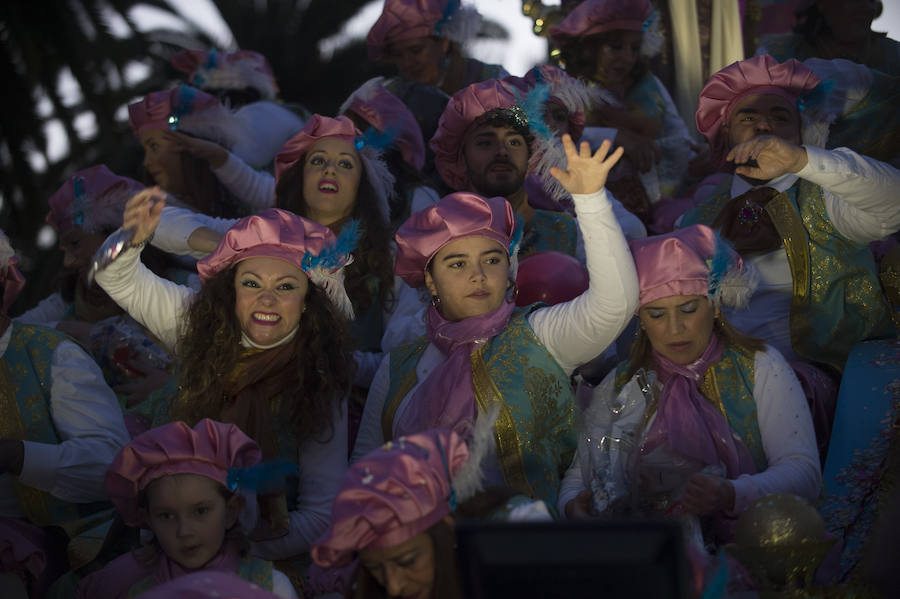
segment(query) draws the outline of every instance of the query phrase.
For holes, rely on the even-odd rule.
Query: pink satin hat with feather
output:
[[[793,58],[779,64],[772,56],[766,54],[733,63],[714,74],[700,92],[696,117],[697,130],[706,137],[712,147],[721,150],[720,131],[727,122],[736,104],[745,96],[771,94],[781,96],[796,105],[798,98],[813,90],[821,81],[807,66]]]
[[[401,277],[410,286],[416,288],[425,285],[425,272],[429,263],[438,251],[452,241],[467,237],[484,237],[497,241],[508,251],[517,225],[515,213],[507,200],[501,197],[485,198],[474,193],[458,192],[447,195],[437,203],[412,215],[399,229],[395,236],[397,247],[395,274]]]
[[[426,531],[450,513],[453,501],[452,479],[470,456],[466,444],[456,433],[448,430],[431,430],[397,439],[368,454],[352,465],[345,474],[333,505],[331,526],[312,547],[311,554],[317,565],[324,567],[340,567],[350,563],[356,553],[368,547],[385,548],[398,545]]]
[[[449,3],[457,0],[386,0],[381,14],[367,35],[366,40],[368,55],[371,60],[379,60],[385,57],[386,46],[391,43],[435,35],[435,25],[442,19],[445,7]]]
[[[250,50],[240,50],[232,52],[225,52],[194,50],[184,50],[174,55],[170,62],[177,69],[187,74],[190,85],[205,89],[242,89],[248,86],[258,91],[263,99],[273,100],[279,91],[271,67],[263,54]]]
[[[89,232],[99,232],[105,229],[114,229],[121,225],[125,204],[135,194],[144,189],[144,185],[130,178],[117,175],[101,164],[74,173],[48,200],[50,210],[46,217],[46,222],[58,232],[66,232],[76,225]]]
[[[652,8],[650,0],[587,0],[577,5],[560,24],[550,28],[549,34],[553,42],[558,46],[572,39],[581,38],[602,32],[618,30],[640,31],[644,30],[644,22],[651,16]]]
[[[284,260],[306,272],[309,265],[304,264],[304,258],[307,254],[318,255],[323,249],[336,244],[336,237],[329,228],[282,209],[271,208],[240,220],[227,231],[213,252],[196,263],[200,281],[205,282],[220,272],[229,268],[241,261],[254,257],[264,256]]]
[[[713,230],[705,225],[693,225],[662,235],[628,241],[635,263],[639,286],[639,306],[670,296],[710,296],[710,279],[712,260],[718,250],[727,252],[729,264],[742,268],[743,263],[739,255],[721,241]]]
[[[425,161],[425,145],[421,130],[413,114],[402,101],[379,85],[373,85],[365,91],[368,97],[354,96],[347,107],[379,132],[395,135],[393,141],[405,162],[419,172],[423,168]]]
[[[199,113],[209,109],[224,109],[217,98],[198,89],[184,85],[168,90],[152,92],[146,95],[142,100],[128,105],[129,119],[133,132],[137,137],[143,130],[173,130],[178,128],[178,120],[187,116]]]
[[[336,137],[353,142],[361,133],[347,116],[340,116],[333,118],[314,114],[306,123],[301,131],[288,140],[279,151],[274,160],[274,170],[276,183],[281,176],[301,159],[312,145],[323,138]]]
[[[517,105],[517,99],[509,85],[497,79],[489,79],[482,82],[472,84],[460,90],[453,95],[442,113],[437,130],[429,144],[434,153],[435,165],[444,181],[453,189],[459,191],[471,190],[463,150],[466,137],[475,123],[487,112],[494,109],[507,109]]]
[[[176,474],[194,474],[210,478],[227,487],[228,471],[232,468],[247,468],[260,462],[262,455],[258,445],[235,425],[218,422],[210,419],[203,419],[192,428],[183,422],[173,422],[150,430],[136,437],[122,448],[110,465],[105,478],[105,487],[110,499],[121,514],[126,524],[136,526],[144,523],[141,517],[139,500],[141,492],[153,481],[164,476]]]

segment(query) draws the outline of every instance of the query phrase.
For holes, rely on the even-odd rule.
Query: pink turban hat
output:
[[[463,149],[468,133],[484,114],[494,109],[509,109],[517,106],[518,101],[512,90],[504,83],[496,79],[489,79],[482,82],[472,84],[456,92],[449,101],[440,119],[437,130],[429,144],[434,153],[435,166],[446,184],[456,191],[465,191],[470,189]],[[522,125],[528,128],[528,120],[523,111],[517,109],[521,114]]]
[[[747,270],[740,256],[707,225],[693,225],[670,233],[629,242],[637,271],[639,287],[639,306],[664,298],[674,296],[707,296],[716,303],[737,307],[745,305],[755,286],[754,274]]]
[[[553,42],[558,46],[566,43],[572,39],[581,38],[603,32],[618,30],[643,31],[646,27],[645,23],[651,15],[652,9],[650,0],[586,0],[576,6],[572,11],[560,24],[553,27],[548,31]]]
[[[385,57],[386,46],[396,42],[432,36],[441,36],[461,43],[476,34],[481,22],[481,16],[474,8],[461,6],[460,0],[386,0],[381,14],[366,36],[367,49],[370,60],[379,60]]]
[[[502,197],[484,198],[474,193],[458,192],[447,195],[437,203],[412,215],[399,229],[395,236],[397,247],[395,274],[401,277],[410,286],[416,288],[424,285],[426,267],[439,250],[451,242],[466,237],[484,237],[497,241],[509,253],[517,227],[517,220],[509,202]]]
[[[2,297],[0,297],[0,314],[6,314],[14,301],[24,287],[25,279],[18,269],[17,265],[19,261],[15,255],[10,243],[4,232],[0,229],[0,289],[2,289]]]
[[[217,274],[244,260],[255,257],[268,257],[283,260],[299,268],[309,277],[311,282],[322,288],[337,307],[348,316],[353,313],[340,276],[341,270],[351,259],[350,254],[356,243],[357,227],[348,225],[338,239],[329,228],[282,209],[271,208],[240,220],[227,231],[213,252],[196,263],[200,281],[205,282]]]
[[[49,198],[50,210],[45,219],[58,233],[64,233],[76,225],[90,233],[102,232],[106,229],[114,229],[121,225],[125,205],[132,196],[143,189],[144,185],[129,178],[116,175],[105,166],[101,164],[75,173]]]
[[[399,438],[373,451],[352,465],[344,475],[341,487],[334,501],[331,526],[310,550],[314,561],[322,567],[340,567],[349,563],[356,552],[368,547],[381,548],[396,546],[424,532],[450,513],[455,499],[451,481],[469,457],[467,446],[454,431],[431,430]]]
[[[726,124],[736,104],[743,98],[749,95],[775,94],[782,97],[795,105],[800,97],[813,90],[821,80],[806,66],[795,59],[790,59],[780,64],[767,54],[733,63],[714,74],[701,91],[696,114],[696,124],[699,132],[706,137],[714,151],[721,155],[725,144],[719,137],[722,126]]]
[[[421,130],[413,114],[400,99],[389,92],[381,86],[382,78],[376,78],[367,82],[352,94],[340,109],[341,115],[351,110],[379,132],[393,137],[392,142],[398,149],[404,161],[417,172],[422,170],[425,160],[425,145]]]
[[[260,462],[262,453],[257,444],[233,424],[226,424],[204,418],[192,428],[180,420],[150,430],[136,437],[118,453],[106,473],[105,486],[110,499],[122,515],[126,525],[137,526],[143,524],[140,514],[139,498],[142,491],[153,481],[164,476],[178,474],[194,474],[208,477],[227,487],[228,471],[233,468],[248,468]]]
[[[306,123],[300,132],[293,136],[282,146],[274,160],[274,173],[277,187],[279,179],[290,169],[302,159],[311,146],[322,139],[334,137],[348,141],[355,147],[377,198],[379,211],[385,223],[389,222],[389,214],[388,199],[394,195],[394,178],[388,169],[381,156],[380,150],[367,144],[361,132],[348,117],[342,115],[334,118],[314,114]]]
[[[273,100],[277,95],[278,87],[268,62],[262,54],[249,50],[241,50],[233,52],[220,53],[213,49],[209,51],[193,50],[183,50],[172,57],[171,64],[177,69],[188,74],[188,82],[193,86],[203,89],[242,89],[249,87],[258,91],[262,99]]]

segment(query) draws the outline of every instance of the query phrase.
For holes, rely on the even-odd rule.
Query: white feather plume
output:
[[[367,102],[373,99],[378,89],[384,86],[385,77],[379,76],[368,80],[350,94],[340,107],[338,114],[345,114],[350,107],[357,99],[362,102]]]
[[[321,266],[304,271],[308,276],[313,284],[321,288],[329,299],[348,320],[354,320],[354,312],[352,304],[346,292],[344,284],[344,267],[354,262],[351,254],[342,268],[330,269]]]
[[[472,430],[472,438],[468,443],[469,456],[467,460],[453,478],[452,485],[456,493],[457,502],[465,501],[484,489],[483,485],[484,479],[483,461],[489,450],[495,444],[493,427],[499,415],[501,404],[496,402],[487,412],[479,412]]]
[[[712,299],[714,303],[737,309],[742,309],[748,305],[750,298],[757,287],[759,282],[759,273],[755,267],[747,262],[744,262],[742,271],[737,268],[730,268],[719,281],[717,289]]]
[[[552,137],[548,139],[537,137],[532,151],[532,155],[529,161],[529,172],[538,176],[544,189],[553,200],[560,202],[570,198],[570,195],[559,181],[550,172],[551,168],[555,166],[563,169],[567,168],[567,161],[559,135],[555,133]]]
[[[230,150],[244,138],[255,134],[249,124],[240,119],[230,110],[224,106],[217,103],[200,110],[186,114],[180,117],[177,130],[208,140],[213,141]]]
[[[640,51],[641,55],[647,57],[651,58],[661,53],[665,40],[665,38],[661,30],[659,12],[653,9],[648,20],[648,27],[643,32],[642,41]]]
[[[451,19],[442,25],[439,35],[446,38],[461,44],[475,37],[480,29],[483,20],[481,15],[476,8],[469,6],[462,6],[453,14]]]

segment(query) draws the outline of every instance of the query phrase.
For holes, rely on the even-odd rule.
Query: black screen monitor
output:
[[[671,521],[647,522],[585,522],[521,523],[465,521],[457,525],[458,552],[466,599],[539,598],[597,598],[604,599],[627,598],[682,599],[687,597],[688,579],[683,534],[678,523]]]

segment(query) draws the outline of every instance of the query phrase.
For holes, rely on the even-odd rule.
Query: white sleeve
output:
[[[174,206],[165,206],[162,210],[159,224],[155,230],[151,245],[167,253],[178,255],[187,255],[197,259],[205,257],[206,253],[193,250],[188,244],[188,240],[194,231],[204,226],[223,234],[238,220],[232,219],[215,218],[183,208]]]
[[[291,583],[289,578],[282,572],[273,568],[272,571],[272,593],[278,597],[285,599],[299,599],[295,589]]]
[[[814,429],[806,398],[799,381],[791,368],[780,353],[769,345],[765,351],[756,353],[755,362],[754,392],[759,428],[768,464],[766,471],[751,475],[742,475],[732,482],[735,489],[735,514],[741,513],[756,499],[771,493],[784,492],[795,494],[814,502],[823,484]]]
[[[331,520],[333,503],[340,486],[343,475],[347,467],[348,439],[348,411],[346,399],[342,399],[335,407],[333,417],[334,427],[331,439],[324,441],[311,439],[301,444],[299,451],[299,491],[296,510],[289,512],[290,528],[288,535],[274,540],[254,543],[252,553],[264,559],[273,560],[282,559],[308,552],[313,544],[326,530]]]
[[[97,273],[96,281],[116,303],[160,340],[168,351],[173,352],[177,341],[181,323],[189,303],[196,292],[191,289],[155,275],[140,262],[140,251],[130,247],[105,269]]]
[[[386,354],[381,363],[374,377],[368,393],[358,433],[350,460],[351,464],[375,449],[383,445],[385,441],[381,424],[381,417],[389,389],[390,381],[390,354]]]
[[[229,153],[226,161],[221,167],[212,170],[223,185],[246,205],[253,210],[261,210],[275,206],[275,179],[270,172],[255,170],[235,155]]]
[[[56,292],[41,301],[33,308],[12,319],[16,322],[22,324],[40,325],[54,328],[59,321],[63,319],[70,306],[62,298],[59,292]]]
[[[838,231],[847,238],[862,244],[881,239],[900,229],[900,196],[896,193],[900,185],[900,171],[890,165],[859,154],[847,148],[839,148],[832,150],[805,146],[808,159],[807,165],[797,173],[799,177],[818,185],[825,189],[825,203],[828,216]]]
[[[564,371],[570,374],[576,368],[603,352],[620,334],[630,320],[637,306],[638,296],[637,278],[633,259],[606,195],[604,188],[593,195],[573,195],[579,224],[585,240],[588,273],[590,281],[588,290],[571,301],[539,309],[529,315],[529,321],[537,336]]]
[[[26,485],[46,491],[62,500],[77,503],[84,503],[103,500],[107,497],[104,484],[106,470],[122,446],[130,441],[116,396],[106,383],[98,365],[81,347],[71,341],[61,341],[54,352],[51,361],[51,399],[50,410],[53,424],[61,440],[58,445],[24,441],[24,460],[19,480]]]
[[[565,509],[568,502],[575,498],[581,491],[585,489],[581,468],[581,444],[579,444],[574,457],[562,480],[558,496],[557,508],[560,519],[566,519],[566,513]]]

